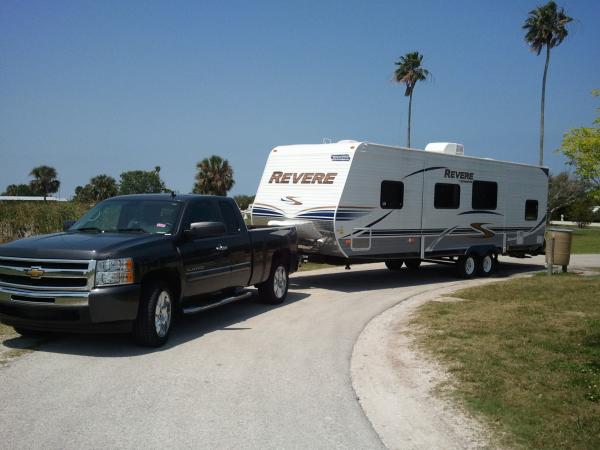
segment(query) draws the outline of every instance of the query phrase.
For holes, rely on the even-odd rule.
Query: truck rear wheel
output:
[[[279,304],[283,302],[287,296],[289,281],[289,276],[288,269],[282,260],[275,260],[272,265],[269,277],[266,281],[258,285],[259,296],[261,301],[266,304]]]
[[[171,328],[175,306],[172,291],[167,283],[163,281],[155,281],[149,283],[143,288],[138,311],[138,315],[134,323],[133,330],[133,338],[137,344],[148,347],[158,347],[163,345],[167,341]]]
[[[402,267],[404,261],[400,259],[396,259],[392,260],[386,260],[385,263],[386,267],[390,270],[395,271],[399,271]]]
[[[478,265],[477,257],[473,254],[463,256],[459,257],[457,264],[457,272],[460,277],[465,278],[470,278],[474,277],[477,271],[476,269]]]

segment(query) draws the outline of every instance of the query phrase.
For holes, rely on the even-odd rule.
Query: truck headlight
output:
[[[130,284],[134,283],[134,277],[133,262],[132,258],[122,258],[118,259],[110,259],[97,261],[96,266],[96,286],[105,286],[126,284]]]

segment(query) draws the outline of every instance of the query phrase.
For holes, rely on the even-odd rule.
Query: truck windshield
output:
[[[124,199],[101,202],[91,209],[69,229],[84,232],[138,232],[158,234],[171,234],[178,219],[181,206],[181,202],[149,200],[128,200]]]

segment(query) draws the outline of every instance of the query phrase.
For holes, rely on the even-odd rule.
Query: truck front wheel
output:
[[[133,330],[133,337],[136,343],[143,346],[152,347],[158,347],[162,345],[167,341],[169,333],[171,329],[174,308],[172,291],[166,282],[162,281],[158,281],[149,283],[143,288],[137,317],[134,323]]]
[[[289,281],[289,276],[287,266],[281,261],[273,261],[269,278],[264,282],[258,285],[258,290],[260,299],[263,303],[270,304],[279,304],[283,302],[287,296]]]

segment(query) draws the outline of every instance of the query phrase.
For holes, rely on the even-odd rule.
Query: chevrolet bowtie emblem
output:
[[[41,268],[33,267],[32,268],[26,271],[25,274],[28,276],[33,279],[41,278],[44,274],[45,273],[43,269],[42,271]]]

